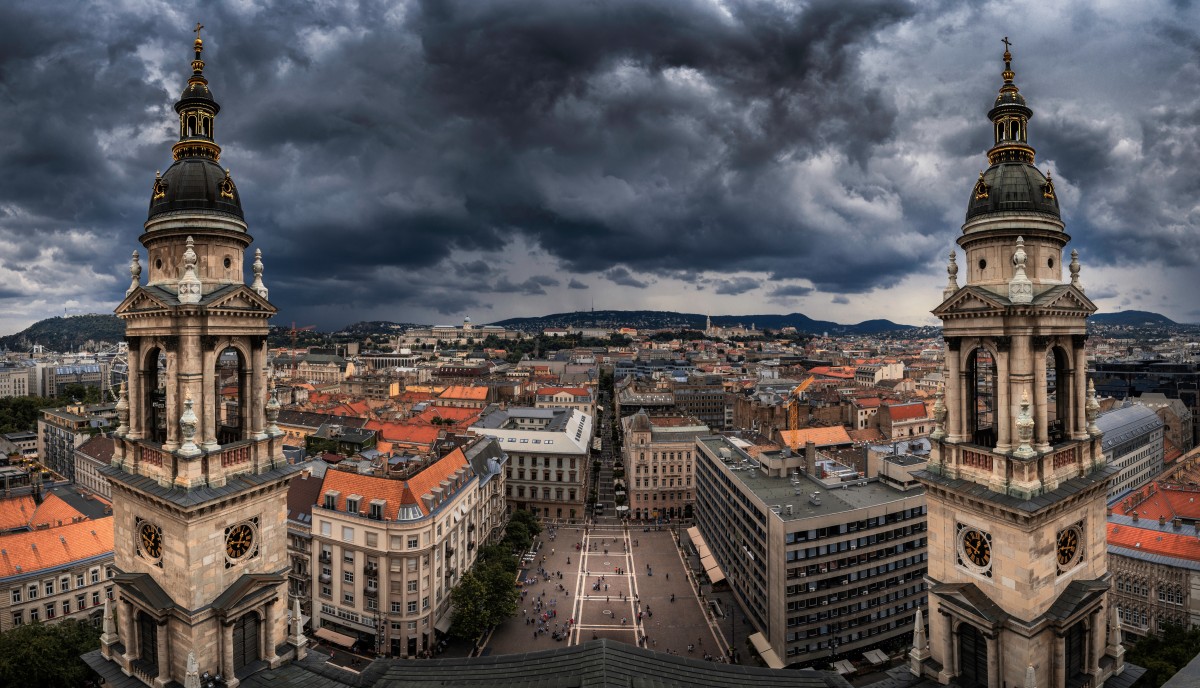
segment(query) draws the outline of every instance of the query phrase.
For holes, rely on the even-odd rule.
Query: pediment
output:
[[[210,309],[234,309],[246,311],[257,311],[267,313],[272,313],[276,311],[275,307],[257,293],[244,285],[236,285],[226,291],[217,292],[210,296],[211,300],[204,304]]]
[[[228,616],[240,612],[243,607],[254,604],[264,597],[278,594],[281,586],[286,584],[286,575],[271,573],[257,573],[242,575],[213,601],[212,606],[220,616]]]
[[[996,311],[1003,310],[1007,304],[999,298],[979,288],[967,287],[961,289],[935,309],[933,313],[938,316],[959,312],[977,313],[981,311]]]
[[[168,310],[172,305],[153,292],[139,285],[132,293],[127,296],[117,307],[114,312],[119,316],[124,313],[160,310]]]
[[[1066,285],[1065,288],[1052,295],[1048,295],[1047,300],[1039,305],[1046,308],[1052,308],[1076,310],[1082,310],[1094,314],[1098,309],[1096,305],[1074,286]]]

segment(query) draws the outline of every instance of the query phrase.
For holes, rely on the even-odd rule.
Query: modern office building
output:
[[[1110,502],[1146,484],[1161,474],[1164,468],[1164,425],[1159,415],[1152,409],[1138,404],[1129,404],[1100,415],[1095,423],[1103,434],[1102,449],[1107,465],[1118,468],[1119,472],[1109,485],[1107,498]]]
[[[825,665],[841,657],[858,656],[871,649],[901,647],[909,641],[918,610],[928,603],[925,583],[927,538],[924,492],[915,481],[899,476],[924,467],[924,460],[891,456],[880,470],[895,474],[889,482],[872,475],[861,479],[858,472],[826,458],[810,446],[805,453],[765,452],[754,459],[726,437],[712,436],[696,439],[696,524],[717,565],[758,636],[751,638],[769,665]]]

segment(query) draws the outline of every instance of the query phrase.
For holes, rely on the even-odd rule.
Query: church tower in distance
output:
[[[222,169],[214,128],[220,108],[207,85],[198,26],[191,75],[175,107],[179,117],[179,140],[172,148],[173,164],[153,181],[148,216],[141,238],[149,265],[145,285],[138,251],[133,253],[130,288],[115,313],[125,321],[129,363],[128,384],[121,389],[114,456],[104,472],[112,486],[115,529],[116,625],[107,620],[101,653],[150,687],[184,683],[199,671],[222,676],[228,686],[237,686],[238,675],[262,666],[274,666],[301,651],[299,643],[289,643],[287,609],[286,490],[294,468],[283,459],[283,434],[274,424],[279,407],[269,386],[266,361],[268,320],[275,312],[263,283],[260,253],[255,251],[253,284],[246,286],[243,275],[245,252],[251,243],[236,186],[228,169]]]
[[[928,644],[920,627],[910,658],[914,673],[965,688],[1039,688],[1098,687],[1124,669],[1115,615],[1107,599],[1106,491],[1117,469],[1106,464],[1095,419],[1098,408],[1086,376],[1087,318],[1097,310],[1080,285],[1077,252],[1070,252],[1069,280],[1063,281],[1063,253],[1068,241],[1052,179],[1037,168],[1027,129],[1032,112],[1015,84],[1007,38],[1002,85],[989,116],[995,143],[987,153],[989,165],[973,185],[959,243],[965,255],[966,284],[960,287],[955,253],[951,251],[944,300],[933,312],[942,320],[945,343],[945,386],[934,408],[937,421],[928,469],[917,474],[927,492],[929,537],[927,584],[930,592]]]

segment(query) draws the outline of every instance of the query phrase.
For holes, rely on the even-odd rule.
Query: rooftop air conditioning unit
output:
[[[786,504],[786,515],[793,515],[793,506],[792,504],[788,504],[787,506]]]

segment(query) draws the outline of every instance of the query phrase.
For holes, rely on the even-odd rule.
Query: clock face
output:
[[[147,556],[153,559],[157,559],[161,557],[162,553],[162,533],[161,528],[153,524],[144,521],[139,528],[139,535],[141,550]]]
[[[961,537],[962,551],[965,557],[974,565],[981,568],[987,568],[990,563],[990,543],[986,535],[978,530],[969,528],[964,530]]]
[[[1078,527],[1073,526],[1063,530],[1058,534],[1057,541],[1057,561],[1059,566],[1064,568],[1070,566],[1075,561],[1080,550],[1080,531]]]
[[[226,538],[226,548],[227,556],[232,559],[236,559],[244,556],[251,551],[254,539],[254,532],[252,528],[249,524],[243,523],[229,528]]]

